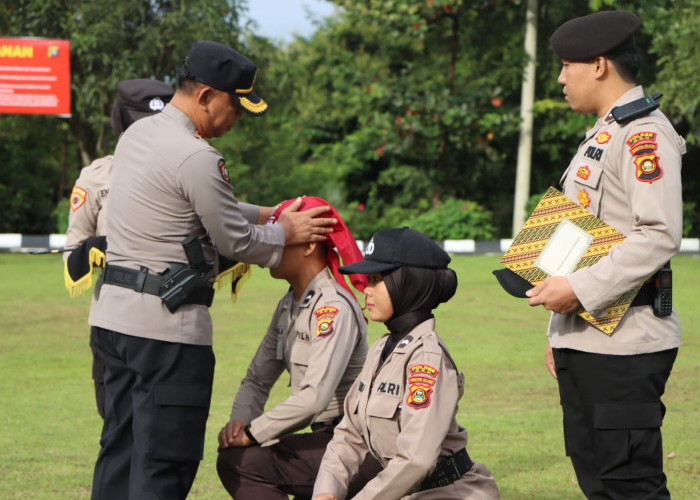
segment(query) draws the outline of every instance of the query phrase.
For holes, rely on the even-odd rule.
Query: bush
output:
[[[495,238],[496,229],[492,221],[492,213],[473,201],[449,198],[437,207],[425,212],[413,219],[409,225],[413,228],[424,233],[432,239],[439,241],[450,239],[462,239],[491,240]]]

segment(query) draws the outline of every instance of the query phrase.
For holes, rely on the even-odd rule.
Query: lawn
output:
[[[0,254],[0,479],[0,498],[83,499],[89,497],[92,469],[98,451],[101,421],[95,409],[90,369],[87,317],[89,295],[70,300],[63,286],[61,258],[57,255]],[[564,454],[557,386],[543,365],[548,313],[504,293],[490,271],[498,267],[498,256],[457,256],[452,262],[461,282],[456,297],[436,311],[438,330],[467,379],[466,393],[460,403],[458,419],[469,431],[469,454],[492,470],[504,500],[564,500],[581,498],[569,460]],[[286,284],[270,278],[268,272],[257,267],[234,305],[226,292],[218,292],[211,310],[214,320],[214,348],[217,364],[204,458],[189,498],[196,499],[223,499],[227,497],[216,476],[216,435],[228,417],[233,396]],[[674,499],[697,498],[697,481],[700,476],[700,326],[700,260],[695,255],[674,258],[674,301],[683,325],[683,344],[663,399],[668,409],[664,424],[665,467]],[[271,403],[285,396],[288,380],[284,379],[274,388]],[[370,324],[370,342],[384,333],[383,325]]]

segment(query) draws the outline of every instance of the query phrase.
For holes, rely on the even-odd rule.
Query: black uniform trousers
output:
[[[315,480],[326,448],[333,436],[334,426],[328,425],[314,432],[285,435],[275,444],[268,446],[231,447],[218,450],[217,470],[222,483],[234,500],[287,500],[291,494],[296,500],[311,499]],[[382,470],[381,464],[368,453],[359,471],[350,484],[347,498],[351,498]]]
[[[580,488],[588,499],[623,499],[648,500],[670,499],[663,470],[663,459],[661,427],[665,411],[661,398],[677,354],[678,348],[654,353],[626,356],[597,354],[567,349],[553,349],[562,407],[566,451],[572,462]]]
[[[90,342],[89,344],[93,355],[92,370],[92,377],[94,382],[96,405],[98,413],[104,420],[104,402],[105,392],[103,379],[105,370],[104,365],[95,350],[94,345],[94,339],[97,334],[97,327],[91,326],[90,335]]]
[[[210,403],[215,361],[211,346],[204,346],[165,342],[126,335],[109,330],[98,328],[94,340],[94,348],[105,366],[104,380],[105,390],[105,420],[100,442],[101,449],[95,466],[92,489],[92,500],[118,500],[185,499],[192,485],[203,453],[205,432]]]

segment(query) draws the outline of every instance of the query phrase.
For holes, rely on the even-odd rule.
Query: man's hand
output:
[[[283,226],[285,233],[285,245],[300,244],[310,242],[323,242],[328,238],[324,235],[334,231],[330,226],[337,223],[337,219],[333,218],[317,218],[317,216],[329,211],[331,207],[316,207],[300,212],[298,210],[303,199],[299,198],[281,212],[278,223]]]
[[[219,445],[221,449],[234,446],[249,446],[253,444],[243,430],[246,424],[240,420],[234,419],[226,424],[221,430],[218,436]]]
[[[327,493],[323,493],[323,494],[316,495],[312,500],[338,500],[336,496],[332,494]]]
[[[555,364],[554,361],[552,348],[548,340],[547,343],[545,357],[545,365],[548,370],[552,376],[556,379],[558,378],[556,372]]]
[[[551,311],[564,314],[573,312],[579,309],[581,305],[579,301],[568,282],[565,276],[550,276],[533,288],[525,293],[529,297],[528,302],[531,306],[543,305],[544,308]]]

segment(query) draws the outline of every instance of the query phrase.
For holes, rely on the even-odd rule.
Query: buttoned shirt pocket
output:
[[[290,373],[290,384],[293,390],[299,390],[301,387],[301,383],[305,376],[309,364],[309,360],[311,353],[311,343],[298,338],[292,344],[289,360],[290,358],[290,365],[289,369]]]
[[[396,455],[396,439],[400,431],[399,426],[399,420],[401,399],[393,396],[373,394],[370,398],[367,405],[367,418],[368,430],[371,446],[378,456],[386,459],[390,459]]]
[[[573,165],[568,176],[571,181],[572,192],[568,192],[567,195],[582,206],[597,216],[599,209],[602,191],[603,179],[603,169],[600,164],[588,162]]]

